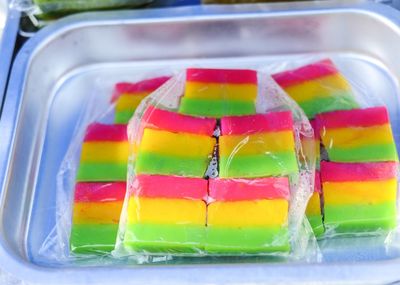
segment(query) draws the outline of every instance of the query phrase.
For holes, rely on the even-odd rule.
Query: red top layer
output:
[[[138,175],[135,180],[133,187],[133,195],[137,196],[153,198],[170,198],[200,200],[204,199],[207,195],[207,187],[208,183],[207,180],[199,178],[191,178],[175,176],[151,175]]]
[[[338,70],[330,59],[327,59],[295,69],[279,73],[272,75],[273,79],[283,88],[309,81],[322,77],[338,73]]]
[[[384,162],[362,163],[340,163],[321,161],[321,178],[322,182],[333,182],[356,181],[386,180],[397,177],[397,162]]]
[[[159,77],[145,80],[134,83],[122,82],[118,83],[115,85],[115,89],[111,101],[113,102],[122,94],[129,94],[133,95],[136,93],[149,92],[149,93],[154,91],[157,89],[167,81],[171,78],[170,77],[164,76],[163,77]]]
[[[263,132],[272,132],[288,130],[293,130],[293,126],[292,113],[289,111],[283,111],[281,112],[273,112],[265,114],[260,114],[245,116],[241,116],[223,117],[221,120],[221,131],[222,135],[230,135],[251,134]]]
[[[335,111],[321,114],[317,115],[316,119],[319,130],[323,128],[334,128],[357,127],[368,127],[377,125],[381,125],[389,123],[389,119],[387,109],[383,106],[379,106],[381,107],[376,107],[364,109],[355,109],[351,110]]]
[[[92,141],[128,141],[127,132],[127,126],[123,124],[117,124],[109,125],[98,123],[93,123],[88,126],[84,139],[85,142]]]
[[[191,82],[214,83],[222,83],[229,84],[227,83],[238,84],[253,84],[257,85],[257,72],[253,70],[239,69],[216,69],[194,68],[188,68],[186,72],[186,80]]]
[[[314,133],[314,137],[317,141],[318,140],[320,139],[320,135],[319,130],[317,127],[317,124],[315,120],[310,120],[311,127],[313,128]]]
[[[209,196],[217,201],[237,201],[248,200],[271,199],[284,199],[289,200],[290,194],[289,181],[287,177],[281,177],[277,178],[270,178],[248,179],[209,179]]]
[[[123,201],[125,197],[126,189],[126,183],[124,182],[102,183],[86,182],[76,183],[75,189],[74,202],[100,202],[119,201]]]
[[[319,171],[315,171],[315,177],[314,192],[320,193],[320,194],[322,193],[321,182],[320,172]]]
[[[144,121],[145,127],[149,128],[167,130],[173,132],[182,132],[212,136],[214,132],[216,125],[216,119],[193,117],[188,115],[184,115],[169,111],[165,110],[159,109],[153,106],[149,106],[146,110],[142,118],[142,123]]]

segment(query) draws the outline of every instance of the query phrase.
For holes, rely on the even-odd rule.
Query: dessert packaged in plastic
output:
[[[375,94],[369,94],[363,90],[357,90],[357,84],[348,80],[344,76],[329,58],[271,75],[276,81],[303,109],[312,121],[316,139],[321,145],[321,166],[317,163],[317,168],[320,172],[321,193],[320,193],[325,233],[322,237],[362,236],[379,235],[389,237],[398,230],[397,214],[398,164],[398,156],[387,109]],[[308,209],[310,222],[315,223],[315,218],[310,214],[315,211],[317,193],[311,200]],[[308,140],[304,138],[303,145],[307,146]],[[390,243],[390,239],[384,242]],[[329,240],[323,243],[328,244]]]
[[[305,218],[305,208],[314,188],[314,160],[304,157],[300,137],[314,137],[308,120],[297,106],[276,85],[273,80],[254,70],[189,68],[183,73],[176,76],[144,100],[129,123],[130,156],[128,166],[128,186],[121,217],[117,245],[114,256],[147,256],[151,262],[151,256],[265,255],[303,258],[312,243],[315,248],[306,254],[316,255],[317,250],[311,228]]]

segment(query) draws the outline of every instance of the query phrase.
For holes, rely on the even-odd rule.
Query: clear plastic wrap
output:
[[[273,74],[272,76],[276,82],[280,85],[291,98],[296,101],[310,119],[313,119],[317,114],[337,110],[348,110],[358,108],[366,104],[365,100],[356,95],[350,83],[341,73],[331,59],[325,59],[320,61],[315,62],[293,69]]]
[[[379,107],[324,113],[317,116],[317,128],[321,136],[321,140],[328,157],[328,161],[321,161],[321,179],[324,198],[325,226],[327,230],[326,235],[343,234],[378,234],[396,229],[397,223],[398,156],[391,129],[386,107]]]
[[[126,191],[127,165],[129,145],[127,134],[127,117],[131,116],[142,99],[166,82],[169,78],[170,69],[149,73],[157,77],[142,80],[132,83],[124,81],[114,84],[114,79],[101,79],[96,83],[95,92],[90,97],[76,127],[74,138],[62,163],[57,179],[57,220],[56,227],[48,237],[41,249],[41,253],[47,256],[51,255],[54,262],[85,262],[85,264],[102,264],[115,263],[116,259],[111,259],[110,252],[114,249],[120,215]],[[150,74],[143,74],[140,78],[145,78]]]
[[[310,119],[314,119],[312,123],[316,135],[315,139],[320,141],[321,147],[321,167],[317,159],[317,177],[320,173],[321,194],[317,195],[318,189],[310,201],[307,212],[315,232],[315,227],[320,228],[313,217],[312,213],[316,212],[317,198],[322,198],[321,209],[324,218],[323,222],[325,231],[323,245],[331,244],[332,237],[337,240],[347,236],[351,237],[376,236],[375,245],[380,244],[390,245],[398,229],[397,201],[398,181],[398,157],[387,110],[380,101],[377,95],[346,79],[341,72],[330,59],[325,59],[271,75],[275,80],[303,109]],[[303,144],[307,150],[308,139],[303,139]],[[361,238],[357,246],[364,243]]]
[[[77,128],[76,139],[71,145],[60,172],[57,193],[57,228],[43,245],[43,255],[53,255],[56,261],[84,260],[85,264],[126,263],[124,256],[134,263],[175,261],[188,256],[202,257],[227,255],[231,257],[258,256],[291,259],[303,258],[314,261],[319,259],[315,235],[324,254],[346,252],[357,249],[361,254],[382,245],[389,254],[400,245],[397,209],[398,160],[386,110],[379,101],[364,85],[341,66],[341,81],[351,86],[350,92],[358,108],[316,113],[310,123],[297,105],[268,74],[305,64],[314,66],[327,61],[329,69],[334,64],[329,60],[321,60],[315,64],[315,57],[310,57],[294,62],[283,62],[258,67],[259,71],[241,70],[239,77],[229,70],[191,69],[170,79],[164,72],[155,72],[155,78],[134,84],[121,83],[116,86],[108,109],[92,98]],[[79,168],[81,156],[92,160],[117,161],[117,166],[98,168],[91,174],[109,176],[105,181],[97,181],[96,177],[75,184],[82,172]],[[289,110],[292,115],[293,141],[281,135],[290,122],[287,116]],[[143,97],[162,84],[159,89],[142,101],[129,125],[129,142],[125,125]],[[284,160],[277,152],[294,144],[295,164],[291,154]],[[85,224],[95,225],[89,234],[78,234]],[[112,90],[103,87],[111,82],[101,80],[99,88],[110,95]],[[310,90],[329,90],[335,95],[334,86],[325,85]],[[76,204],[94,202],[92,206],[73,205],[75,199]],[[128,170],[128,191],[126,191],[126,170]],[[289,72],[292,77],[299,79],[300,75]],[[374,151],[364,150],[370,143]],[[281,226],[271,229],[274,221]],[[287,206],[287,216],[280,215]],[[351,128],[341,133],[340,127]],[[348,155],[341,155],[341,149],[347,151]],[[90,150],[90,144],[100,148]],[[105,225],[102,230],[95,223]],[[162,222],[153,226],[155,220]],[[213,262],[212,257],[204,262]],[[315,85],[325,81],[317,80]]]
[[[304,156],[300,137],[313,138],[313,131],[303,112],[281,90],[266,74],[250,70],[231,70],[191,68],[173,78],[142,102],[129,124],[130,157],[128,167],[128,188],[121,217],[116,249],[112,254],[117,257],[131,256],[151,261],[162,256],[196,256],[225,255],[232,256],[263,255],[296,259],[301,258],[318,259],[318,250],[310,227],[305,217],[306,204],[314,189],[314,160]]]

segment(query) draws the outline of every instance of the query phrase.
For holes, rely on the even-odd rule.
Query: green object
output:
[[[325,213],[325,227],[327,232],[333,230],[339,233],[350,232],[371,232],[379,230],[388,230],[393,229],[396,225],[396,202],[388,202],[372,205],[325,205],[324,209]]]
[[[314,118],[318,114],[326,112],[334,111],[339,110],[349,110],[359,108],[359,104],[355,101],[354,97],[351,93],[345,92],[343,93],[339,93],[328,97],[314,98],[314,99],[301,102],[298,102],[299,105],[303,110],[309,119]]]
[[[197,177],[203,177],[207,169],[209,162],[212,158],[186,158],[182,157],[170,156],[163,155],[145,152],[139,152],[135,164],[135,170],[136,174],[149,174],[172,175],[184,176]]]
[[[392,161],[398,161],[398,157],[396,148],[395,144],[381,144],[371,145],[359,147],[339,148],[339,147],[326,148],[330,160],[334,162],[369,162]]]
[[[117,124],[128,124],[135,111],[136,110],[131,110],[127,111],[117,111],[115,112],[114,123]]]
[[[124,243],[125,247],[135,251],[141,251],[159,253],[159,252],[172,253],[194,253],[204,249],[205,235],[206,226],[184,225],[168,225],[146,224],[128,224],[125,231]]]
[[[320,215],[307,215],[307,217],[311,226],[315,236],[317,237],[321,236],[324,232],[324,226],[322,220],[322,216]]]
[[[76,180],[79,182],[99,182],[106,181],[104,182],[121,181],[126,181],[127,177],[127,163],[103,163],[81,162],[78,171]]]
[[[42,12],[48,17],[53,17],[62,16],[69,13],[81,12],[85,11],[96,10],[110,9],[125,8],[132,8],[142,6],[148,3],[152,2],[152,0],[34,0],[34,3],[39,6]]]
[[[298,172],[298,165],[296,155],[292,150],[287,152],[279,152],[262,155],[247,155],[228,157],[220,157],[220,162],[219,169],[221,178],[249,178],[271,176],[284,176]]]
[[[288,228],[286,227],[243,227],[239,228],[217,227],[207,227],[206,244],[205,250],[210,253],[225,254],[241,254],[239,253],[248,254],[261,253],[282,252],[289,252],[290,248]]]
[[[214,100],[198,99],[188,98],[182,97],[180,105],[179,112],[184,114],[201,116],[212,117],[220,118],[224,116],[237,115],[248,115],[256,113],[255,102],[248,101],[226,100]]]
[[[118,230],[118,224],[74,224],[72,227],[70,242],[70,247],[72,252],[77,253],[103,253],[112,251],[114,249]]]

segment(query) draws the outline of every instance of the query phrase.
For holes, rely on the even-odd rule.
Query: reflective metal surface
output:
[[[8,5],[7,0],[0,0],[0,117],[1,113],[4,96],[9,73],[11,68],[11,64],[14,51],[15,44],[17,36],[20,16],[19,12],[15,11],[8,11]]]
[[[56,181],[58,169],[73,135],[74,127],[88,97],[100,90],[103,82],[134,79],[139,74],[161,68],[178,67],[199,64],[234,66],[245,64],[253,66],[278,62],[283,59],[295,60],[311,54],[326,55],[339,59],[353,75],[365,79],[365,88],[377,95],[389,108],[397,143],[400,144],[399,78],[400,74],[400,14],[391,8],[369,3],[345,5],[326,3],[297,4],[292,12],[284,4],[248,6],[193,7],[148,11],[82,14],[71,17],[46,27],[29,40],[20,52],[14,64],[0,124],[0,177],[1,193],[0,216],[0,266],[25,280],[41,283],[87,283],[91,282],[147,284],[160,283],[255,283],[276,282],[357,281],[364,284],[371,282],[392,282],[400,278],[398,255],[388,256],[381,252],[368,253],[368,257],[332,255],[326,262],[319,264],[269,264],[253,262],[242,264],[209,264],[138,266],[125,267],[117,266],[89,268],[82,265],[71,264],[61,267],[52,261],[52,257],[41,254],[41,245],[54,226]],[[107,104],[101,95],[111,90],[99,92],[100,104]]]

